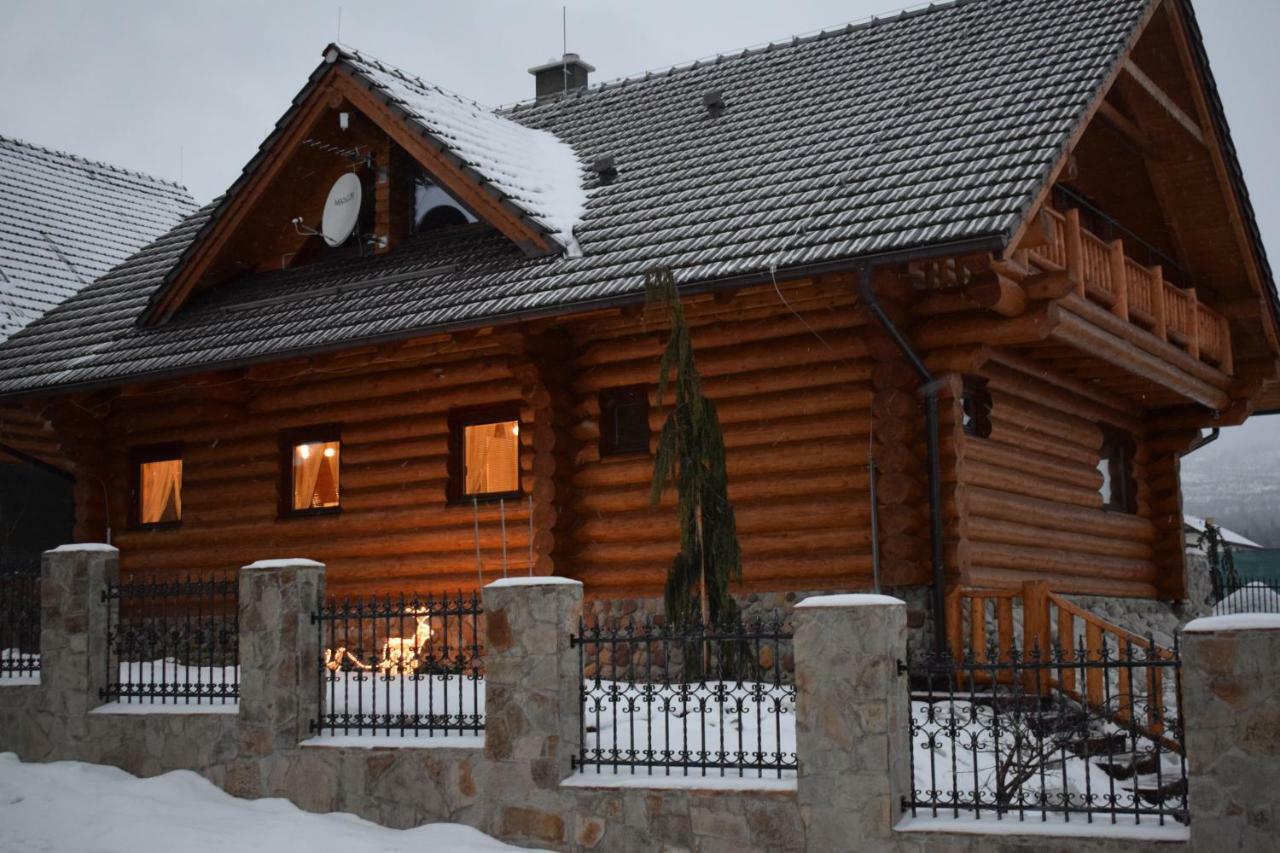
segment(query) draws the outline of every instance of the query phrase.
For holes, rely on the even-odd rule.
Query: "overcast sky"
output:
[[[341,8],[341,40],[466,96],[493,105],[529,98],[534,87],[526,68],[561,54],[561,3],[542,0],[471,0],[467,2],[219,0],[210,3],[185,0],[6,0],[0,46],[0,133],[181,181],[203,203],[229,186],[319,61],[323,46],[337,38]],[[897,10],[893,0],[589,0],[568,1],[568,47],[596,66],[595,80],[607,80]],[[1276,0],[1195,0],[1212,63],[1271,258],[1280,263],[1280,166],[1276,154],[1280,124],[1280,3]],[[1249,430],[1280,433],[1280,415]]]

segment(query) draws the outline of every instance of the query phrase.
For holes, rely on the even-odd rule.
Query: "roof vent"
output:
[[[573,90],[584,88],[588,85],[589,72],[595,71],[594,66],[582,61],[577,53],[565,53],[560,59],[529,68],[528,71],[535,76],[536,101],[541,102],[559,96]]]
[[[725,104],[722,91],[718,89],[713,89],[704,93],[703,98],[703,104],[712,118],[718,117],[725,111]]]
[[[603,184],[611,183],[617,177],[617,170],[614,157],[610,155],[606,155],[595,158],[592,164],[592,170],[596,173]]]

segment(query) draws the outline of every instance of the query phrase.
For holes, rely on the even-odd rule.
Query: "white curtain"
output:
[[[297,445],[293,452],[293,509],[298,510],[311,508],[316,484],[323,461],[323,444]],[[302,447],[308,448],[304,457]]]
[[[182,464],[181,459],[149,462],[141,464],[140,478],[141,482],[141,523],[148,524],[181,520],[181,484]]]

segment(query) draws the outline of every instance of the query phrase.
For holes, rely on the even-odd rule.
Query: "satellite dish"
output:
[[[321,234],[330,247],[338,247],[347,240],[357,225],[361,209],[362,199],[362,188],[359,176],[350,172],[343,175],[335,182],[330,190],[326,201],[322,219]]]

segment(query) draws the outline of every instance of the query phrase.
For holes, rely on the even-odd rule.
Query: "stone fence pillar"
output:
[[[906,676],[899,674],[898,663],[906,659],[906,603],[883,595],[834,595],[810,597],[797,604],[794,611],[794,638],[798,772],[797,796],[806,829],[807,850],[877,850],[893,848],[893,827],[910,781],[908,718],[909,704]]]
[[[323,601],[325,590],[325,565],[311,560],[296,558],[255,562],[242,568],[239,577],[240,730],[242,755],[264,756],[278,750],[291,749],[310,735],[310,722],[320,714],[319,633],[311,618]]]
[[[1188,774],[1193,850],[1273,850],[1280,827],[1280,614],[1243,614],[1194,620],[1184,628],[1182,651],[1182,707]]]
[[[488,795],[495,804],[491,831],[508,840],[558,844],[567,842],[566,824],[558,791],[560,782],[571,773],[571,758],[580,752],[580,653],[570,645],[570,635],[578,633],[582,607],[582,584],[577,581],[554,577],[501,579],[484,587],[486,706],[485,757],[492,762]]]
[[[102,703],[108,677],[108,640],[109,614],[118,603],[103,600],[108,584],[117,583],[119,575],[118,549],[105,544],[69,544],[43,553],[41,591],[41,686],[44,710],[69,727],[85,728],[87,712]],[[85,731],[50,732],[50,741],[56,748],[64,747],[85,735]]]

